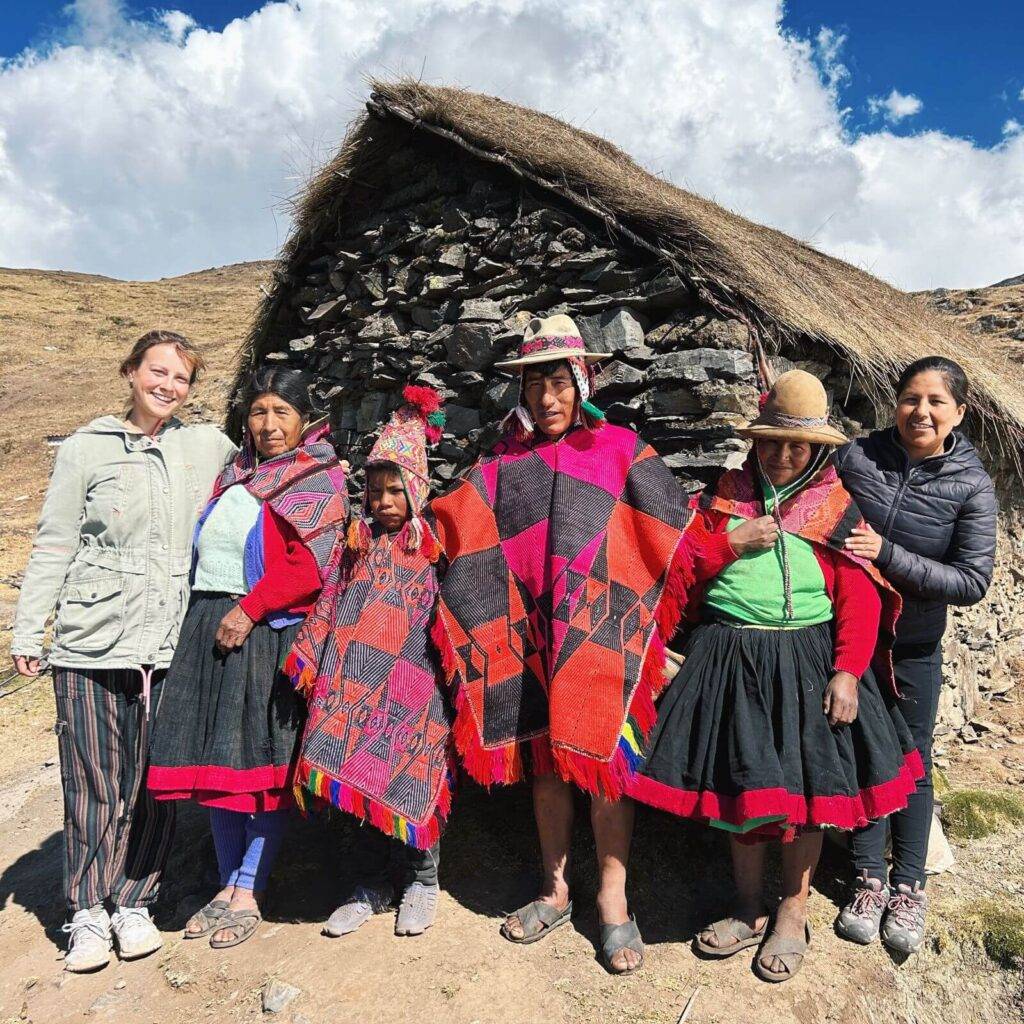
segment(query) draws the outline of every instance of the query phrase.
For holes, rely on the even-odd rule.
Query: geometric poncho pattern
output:
[[[884,578],[873,563],[848,551],[843,544],[854,528],[864,526],[865,521],[853,498],[843,485],[830,460],[819,469],[803,487],[780,503],[778,510],[783,530],[838,553],[868,574],[879,593],[882,603],[878,640],[871,664],[877,677],[895,694],[897,687],[893,671],[892,652],[896,626],[902,607],[902,597]],[[759,484],[755,450],[750,453],[740,468],[727,471],[719,479],[713,491],[703,491],[695,503],[698,508],[746,519],[754,519],[766,514],[764,496]]]
[[[421,551],[408,552],[396,535],[378,534],[364,554],[347,551],[339,564],[333,566],[314,611],[307,617],[284,667],[296,688],[310,696],[309,713],[294,785],[301,806],[306,802],[304,791],[364,820],[409,845],[426,850],[437,841],[449,812],[454,768],[450,716],[429,634],[438,588],[435,567]]]
[[[577,428],[558,441],[521,442],[508,436],[479,461],[456,488],[430,505],[447,562],[434,635],[455,700],[455,742],[467,772],[481,784],[510,783],[525,777],[524,753],[535,771],[552,771],[592,793],[620,797],[640,764],[655,717],[653,699],[663,686],[664,646],[674,630],[685,595],[684,558],[675,560],[692,517],[685,495],[655,451],[629,429],[605,424],[598,429]]]

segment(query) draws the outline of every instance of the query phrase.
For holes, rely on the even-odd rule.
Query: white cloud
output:
[[[1004,122],[1002,129],[1003,136],[1012,136],[1021,133],[1024,129],[1024,124],[1013,118],[1012,117]]]
[[[842,61],[842,37],[827,29],[808,40],[783,33],[779,0],[639,0],[629,5],[607,0],[318,0],[273,3],[212,33],[178,11],[164,11],[145,21],[131,18],[118,0],[77,0],[69,39],[40,52],[26,52],[0,66],[0,264],[75,269],[132,277],[168,275],[219,263],[272,256],[290,227],[280,201],[298,189],[313,164],[329,155],[365,98],[365,74],[403,72],[483,90],[554,113],[614,140],[652,170],[760,221],[774,225],[906,287],[986,283],[1024,270],[1024,136],[1012,134],[992,150],[934,132],[900,138],[885,130],[850,137],[839,92],[850,73]]]
[[[912,94],[903,94],[894,88],[887,97],[869,97],[868,102],[869,112],[874,116],[881,116],[886,121],[893,124],[897,123],[908,117],[916,115],[923,109],[923,102],[916,96]]]
[[[180,45],[189,31],[197,24],[191,16],[178,10],[169,10],[161,13],[160,21],[167,30],[171,41],[176,44]]]

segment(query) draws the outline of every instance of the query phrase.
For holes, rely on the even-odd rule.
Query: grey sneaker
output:
[[[138,908],[118,907],[111,918],[112,929],[117,942],[118,953],[122,960],[134,960],[148,955],[161,948],[163,942],[161,934],[151,919],[148,908],[142,907]]]
[[[103,906],[77,911],[70,921],[62,926],[62,931],[69,934],[68,949],[65,958],[65,970],[75,973],[83,973],[99,969],[109,962],[112,945],[109,916]]]
[[[909,954],[917,951],[925,937],[925,920],[927,904],[927,897],[920,887],[920,883],[915,882],[913,889],[904,884],[899,884],[892,894],[888,904],[888,910],[880,930],[883,943],[894,951]]]
[[[366,922],[372,915],[386,911],[391,905],[393,898],[393,891],[390,887],[356,886],[350,898],[334,911],[324,926],[323,933],[331,937],[339,937],[354,932]]]
[[[439,890],[437,885],[427,886],[420,882],[413,882],[404,890],[396,919],[395,934],[401,936],[405,935],[412,936],[421,934],[435,922]]]
[[[851,941],[862,944],[870,944],[878,937],[882,919],[891,895],[888,886],[878,879],[868,877],[866,869],[857,880],[853,897],[841,911],[836,922],[836,929],[841,936]]]

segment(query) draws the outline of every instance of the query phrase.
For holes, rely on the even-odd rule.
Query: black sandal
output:
[[[571,899],[563,910],[541,900],[535,900],[509,915],[518,919],[523,929],[523,937],[513,936],[509,930],[507,921],[502,924],[501,933],[504,938],[518,944],[530,944],[545,937],[554,930],[569,922],[573,905]]]
[[[631,914],[628,921],[618,925],[601,925],[600,935],[601,945],[600,957],[602,964],[610,974],[622,976],[633,973],[642,967],[644,960],[644,945],[634,916]],[[618,969],[612,963],[612,956],[625,949],[629,949],[639,954],[640,959],[634,966]]]

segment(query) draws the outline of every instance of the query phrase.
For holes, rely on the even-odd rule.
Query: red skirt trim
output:
[[[270,765],[249,769],[237,769],[215,765],[197,766],[150,766],[147,775],[147,787],[156,800],[173,800],[188,799],[207,806],[252,813],[265,810],[278,810],[294,805],[293,787],[294,765]]]
[[[706,820],[715,819],[737,826],[752,818],[785,815],[785,821],[778,822],[780,831],[802,826],[828,826],[848,830],[864,827],[872,820],[886,816],[904,808],[918,780],[926,774],[920,754],[916,749],[905,755],[904,764],[892,780],[861,790],[856,796],[804,796],[778,788],[747,791],[733,797],[707,791],[679,790],[641,775],[635,776],[628,794],[641,802],[683,817]]]

